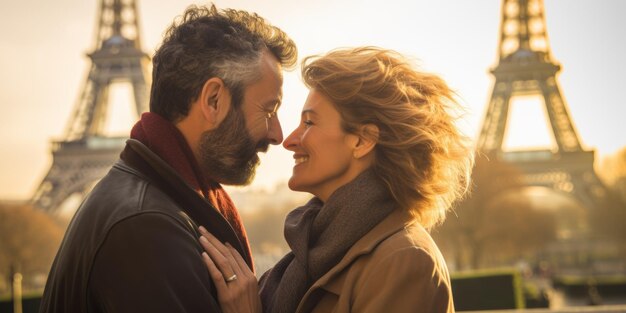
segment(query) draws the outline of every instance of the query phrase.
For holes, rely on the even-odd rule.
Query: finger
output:
[[[199,239],[199,240],[204,249],[212,261],[217,267],[221,272],[224,278],[225,279],[231,277],[236,274],[231,263],[230,259],[223,255],[221,251],[219,251],[206,237],[202,236]]]
[[[202,234],[221,254],[223,256],[228,259],[235,274],[239,274],[243,272],[242,271],[238,262],[237,262],[230,249],[214,236],[205,229],[204,227],[200,226],[199,229]]]
[[[206,230],[203,226],[200,226],[199,229],[203,237],[204,236],[223,256],[227,256],[230,253],[227,247],[218,239],[213,235]]]
[[[216,266],[207,253],[202,253],[202,257],[209,270],[210,275],[216,287],[219,302],[223,312],[262,312],[261,304],[256,283],[252,284],[241,284],[229,285],[224,279],[221,272]]]
[[[217,267],[206,252],[203,252],[202,255],[203,260],[207,267],[210,275],[216,287],[219,295],[223,293],[228,289],[227,284],[223,275],[221,271]]]
[[[242,275],[243,273],[244,268],[247,267],[247,264],[243,269],[236,259],[235,255],[239,255],[238,251],[232,247],[229,243],[226,243],[225,247],[226,251],[226,255],[225,256],[229,261],[231,265],[231,266],[237,275]]]
[[[233,247],[228,243],[226,245],[231,253],[238,266],[240,270],[244,275],[251,276],[255,276],[254,272],[253,272],[243,258],[235,248]]]

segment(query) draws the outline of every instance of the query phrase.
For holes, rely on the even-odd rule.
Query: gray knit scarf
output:
[[[351,246],[393,211],[396,205],[381,180],[370,170],[366,170],[351,182],[341,187],[332,194],[326,203],[322,203],[318,198],[313,198],[305,205],[297,208],[288,214],[285,222],[284,231],[286,240],[292,250],[286,255],[271,269],[264,274],[260,281],[260,294],[263,305],[263,313],[290,313],[295,312],[299,303],[311,285],[340,261]]]

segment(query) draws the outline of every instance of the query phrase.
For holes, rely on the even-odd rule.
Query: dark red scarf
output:
[[[159,156],[175,170],[194,190],[212,203],[232,226],[244,248],[251,255],[250,248],[246,232],[239,214],[233,202],[221,185],[207,176],[203,175],[192,151],[181,132],[172,123],[155,113],[148,112],[142,114],[140,119],[131,130],[131,138],[138,140]]]

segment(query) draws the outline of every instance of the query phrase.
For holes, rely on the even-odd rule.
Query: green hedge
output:
[[[35,293],[33,294],[27,294],[23,296],[22,301],[22,309],[23,313],[38,313],[42,294],[40,293]],[[11,300],[10,296],[4,296],[0,298],[0,313],[8,313],[13,312],[13,303]]]
[[[594,288],[598,295],[602,297],[622,296],[626,295],[626,276],[597,276],[592,278],[580,276],[563,276],[559,277],[556,277],[553,282],[554,287],[563,290],[567,295],[580,297],[583,296],[588,296],[590,292],[590,288]]]
[[[486,270],[454,273],[451,277],[451,281],[455,307],[457,311],[485,310],[508,309],[520,309],[525,308],[524,290],[519,272],[514,269],[498,269],[494,270]]]

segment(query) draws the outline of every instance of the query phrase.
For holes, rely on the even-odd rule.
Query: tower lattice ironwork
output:
[[[110,87],[115,83],[130,83],[133,93],[134,111],[138,114],[147,110],[147,66],[149,62],[149,56],[142,51],[137,6],[136,0],[101,0],[99,7],[95,50],[87,55],[91,61],[90,69],[62,140],[52,142],[52,149],[53,160],[51,168],[37,189],[32,199],[35,206],[48,211],[55,211],[70,196],[77,193],[85,195],[95,182],[102,177],[119,156],[124,144],[126,137],[115,137],[106,135],[107,112],[112,108],[109,96]]]
[[[594,150],[584,150],[557,81],[557,75],[561,68],[553,59],[550,50],[547,33],[542,0],[503,0],[499,48],[499,62],[491,71],[495,78],[491,98],[483,122],[478,141],[478,149],[493,158],[512,163],[523,171],[528,186],[543,186],[571,195],[587,208],[597,208],[606,190],[594,171]],[[512,97],[520,95],[540,96],[543,100],[556,147],[546,150],[503,151],[503,143]],[[533,123],[544,123],[543,119]]]

